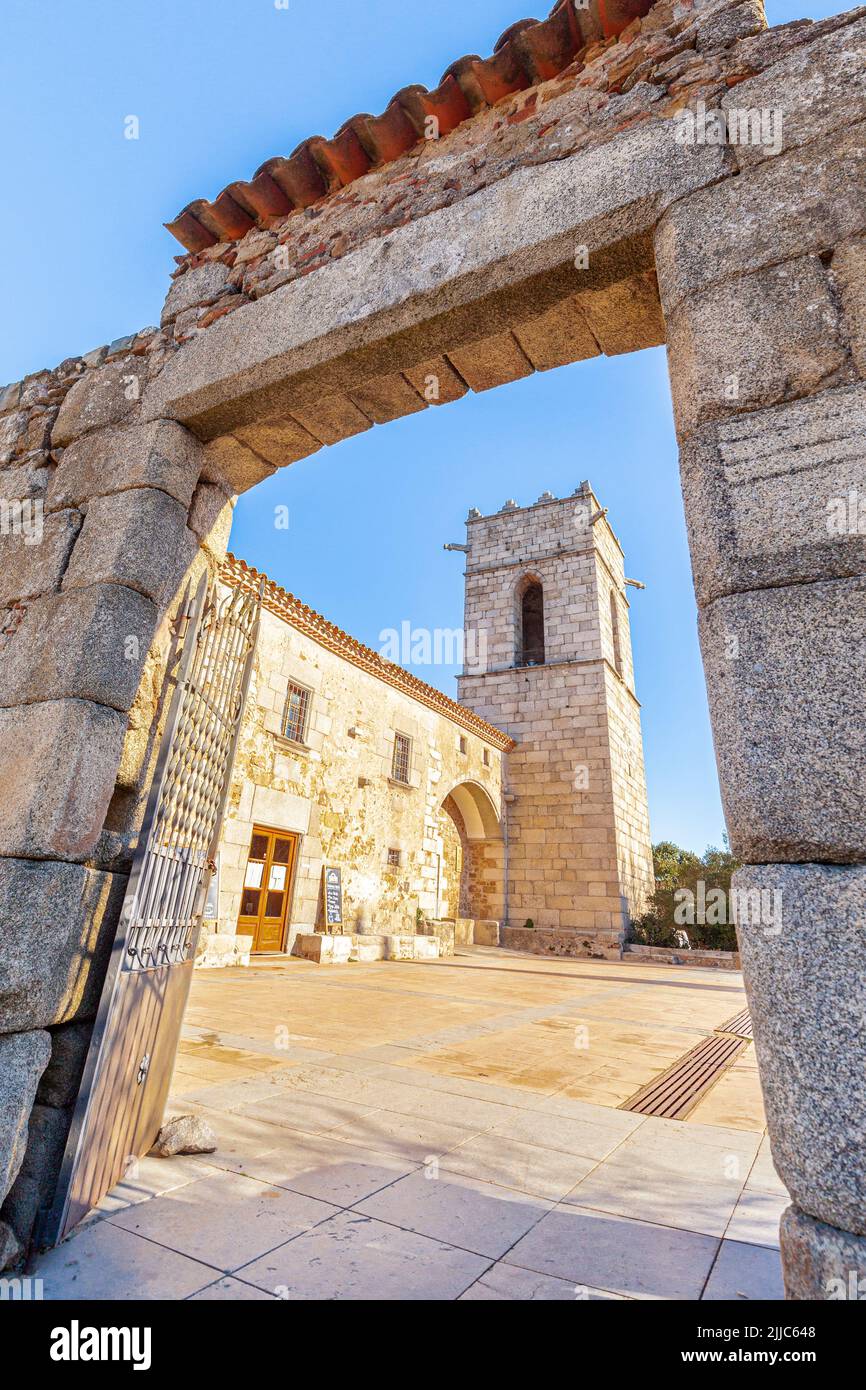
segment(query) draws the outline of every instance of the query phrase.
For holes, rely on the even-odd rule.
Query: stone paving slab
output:
[[[494,1259],[500,1258],[552,1208],[552,1203],[529,1195],[448,1172],[428,1169],[404,1178],[357,1205],[355,1209],[363,1214]]]
[[[777,1213],[787,1200],[769,1155],[751,1047],[715,1105],[700,1106],[685,1124],[619,1110],[622,1099],[746,1005],[739,977],[669,968],[537,958],[478,948],[460,952],[453,962],[357,964],[335,979],[298,960],[195,975],[169,1113],[201,1113],[220,1136],[218,1152],[193,1158],[142,1159],[71,1239],[38,1263],[48,1297],[239,1299],[304,1298],[556,1301],[602,1298],[778,1297]]]
[[[295,1235],[325,1221],[339,1210],[335,1205],[259,1182],[238,1173],[220,1172],[106,1218],[106,1222],[228,1273],[233,1271]]]
[[[567,1206],[559,1206],[540,1221],[505,1257],[504,1262],[571,1281],[575,1285],[598,1288],[636,1298],[699,1299],[717,1253],[719,1241],[709,1236]]]
[[[501,1260],[489,1269],[460,1297],[460,1301],[598,1301],[622,1300],[624,1296],[576,1285],[569,1281],[510,1265]]]
[[[287,1243],[241,1270],[243,1281],[292,1300],[372,1300],[381,1301],[452,1300],[458,1298],[490,1264],[489,1259],[409,1231],[346,1210],[306,1235]]]
[[[726,1239],[722,1244],[702,1297],[710,1301],[782,1300],[785,1296],[779,1251]]]
[[[45,1300],[150,1300],[183,1299],[214,1281],[218,1270],[123,1229],[104,1219],[90,1225],[65,1243],[40,1258],[35,1274],[43,1280]]]

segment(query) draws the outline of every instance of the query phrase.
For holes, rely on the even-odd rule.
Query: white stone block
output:
[[[349,963],[353,941],[352,936],[332,936],[319,933],[312,934],[298,934],[294,946],[294,953],[302,958],[322,964]]]

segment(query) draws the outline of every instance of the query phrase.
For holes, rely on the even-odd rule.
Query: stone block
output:
[[[429,936],[417,933],[414,939],[414,960],[434,960],[440,958],[440,948],[438,939],[434,936]]]
[[[701,53],[709,53],[724,49],[738,40],[764,31],[767,23],[762,0],[745,0],[739,4],[711,9],[703,16],[699,11],[695,16],[696,50]]]
[[[0,1033],[88,1020],[95,1014],[126,886],[126,877],[70,863],[30,861],[0,858],[0,916],[5,928],[0,954]],[[55,1034],[62,1056],[67,1056],[75,1038],[71,1032],[66,1043]],[[50,1067],[45,1084],[56,1085]],[[70,1069],[63,1063],[64,1076]]]
[[[844,1229],[866,1234],[866,872],[860,866],[758,864],[738,870],[733,881],[735,916],[775,1167],[795,1203],[809,1215]]]
[[[590,330],[606,355],[616,355],[659,345],[665,342],[666,332],[654,271],[615,282],[603,288],[585,291],[578,296],[578,303]]]
[[[56,1108],[71,1106],[76,1100],[88,1052],[93,1026],[90,1021],[63,1023],[50,1028],[51,1058],[40,1080],[36,1098],[38,1103]],[[94,969],[92,988],[94,998],[100,972]],[[80,965],[80,949],[73,944],[72,951]],[[107,961],[108,951],[102,952],[101,959],[103,964]],[[4,971],[0,966],[0,979]],[[121,904],[118,896],[118,909]],[[89,929],[89,922],[84,929]]]
[[[308,433],[324,445],[332,445],[345,438],[352,437],[371,428],[371,421],[347,395],[327,395],[316,402],[314,407],[293,406],[292,415]]]
[[[65,397],[52,431],[52,447],[57,448],[66,446],[80,435],[128,421],[139,413],[139,404],[147,382],[148,366],[146,357],[129,357],[116,360],[86,372],[71,388]]]
[[[473,316],[480,336],[498,330],[493,321],[530,279],[555,274],[573,263],[575,245],[590,244],[592,265],[598,266],[606,251],[635,241],[655,225],[663,208],[695,188],[716,180],[734,164],[731,150],[704,146],[684,151],[674,143],[673,121],[638,121],[614,133],[610,139],[563,158],[516,169],[472,195],[472,233],[467,235],[467,204],[465,198],[366,242],[348,256],[296,279],[221,319],[171,359],[149,387],[145,407],[149,415],[183,417],[209,435],[236,427],[241,411],[249,422],[253,392],[271,413],[282,382],[294,373],[327,365],[321,381],[334,380],[333,364],[346,353],[347,342],[370,345],[364,357],[372,372],[401,369],[392,351],[395,333],[418,330],[418,361],[451,349],[441,330],[444,314],[456,310],[465,326]],[[345,363],[344,389],[353,389],[352,365]],[[504,287],[495,304],[490,286]]]
[[[431,919],[422,922],[420,928],[422,934],[435,937],[439,943],[439,957],[453,957],[455,948],[455,925],[453,921]]]
[[[27,1145],[21,1169],[4,1205],[4,1216],[24,1247],[29,1245],[39,1211],[50,1202],[53,1196],[71,1121],[70,1111],[36,1104],[31,1112]]]
[[[761,590],[720,598],[699,613],[699,630],[725,816],[734,855],[744,862],[863,862],[866,858],[866,798],[862,795],[866,770],[866,687],[861,676],[866,667],[866,579],[861,578]]]
[[[285,467],[318,451],[323,445],[289,415],[277,420],[265,421],[238,428],[234,432],[234,437],[261,457],[274,468]]]
[[[866,136],[866,123],[837,135],[761,163],[737,177],[699,191],[668,209],[655,236],[658,280],[667,316],[684,300],[721,281],[732,280],[781,261],[824,252],[866,228],[866,202],[862,188],[862,152]]]
[[[0,1220],[0,1271],[12,1268],[18,1264],[24,1253],[23,1247],[11,1227],[4,1221]]]
[[[210,932],[204,933],[200,936],[195,963],[196,968],[205,969],[243,967],[249,966],[253,937],[246,935],[236,935],[228,933]]]
[[[792,1205],[783,1212],[780,1227],[780,1240],[786,1299],[799,1301],[866,1301],[866,1238],[816,1220]]]
[[[704,605],[723,594],[806,581],[866,574],[866,385],[855,385],[701,426],[684,443],[681,450],[681,476],[698,604]]]
[[[426,408],[427,402],[400,372],[372,378],[350,393],[352,400],[367,418],[375,424],[384,424],[407,415],[417,413]]]
[[[118,495],[96,498],[90,502],[63,581],[64,592],[100,582],[129,586],[161,606],[174,595],[197,549],[197,539],[186,526],[187,508],[157,489],[135,489]]]
[[[323,964],[349,963],[353,942],[352,936],[344,935],[326,935],[321,933],[307,934],[299,933],[295,940],[293,953],[305,959]]]
[[[838,288],[842,303],[844,332],[857,370],[861,377],[866,377],[866,237],[858,237],[838,247],[832,259],[832,277]]]
[[[21,451],[22,442],[26,434],[29,423],[29,413],[25,411],[18,411],[4,416],[0,421],[0,465],[8,463],[16,453]]]
[[[39,1080],[49,1060],[51,1047],[49,1035],[43,1030],[13,1033],[0,1036],[0,1202],[7,1195],[19,1172],[26,1152],[29,1119]]]
[[[470,946],[474,944],[474,931],[475,923],[473,919],[456,919],[455,924],[455,945]]]
[[[44,452],[37,452],[24,458],[15,465],[6,467],[0,474],[0,495],[5,502],[22,499],[44,497],[52,476],[51,461],[49,455]]]
[[[90,587],[46,596],[29,604],[15,633],[7,639],[0,668],[0,708],[73,697],[127,712],[135,699],[144,662],[156,625],[157,611],[150,599],[122,585],[93,583]]]
[[[405,369],[403,374],[427,403],[434,406],[452,402],[463,397],[468,391],[467,385],[455,371],[445,356],[430,359],[414,367]]]
[[[866,119],[866,18],[860,18],[855,23],[842,26],[810,43],[803,43],[759,74],[735,86],[721,101],[722,108],[771,110],[781,113],[782,151],[807,143],[838,129]],[[738,165],[746,167],[778,157],[760,145],[737,145],[736,150]],[[747,63],[750,45],[747,39],[742,45],[743,56]]]
[[[44,516],[26,501],[22,515],[22,526],[0,535],[0,606],[55,592],[59,587],[82,523],[82,514],[74,510],[65,510]]]
[[[521,348],[536,370],[546,370],[600,355],[600,348],[580,308],[580,297],[574,295],[555,304],[543,314],[518,323],[514,326],[513,333]]]
[[[352,946],[350,957],[351,961],[370,962],[385,959],[385,938],[381,935],[368,935],[354,934],[352,938]]]
[[[474,927],[474,944],[482,946],[500,946],[500,922],[492,920],[476,920]]]
[[[385,958],[391,960],[413,960],[415,956],[415,946],[416,936],[407,934],[386,934],[385,939]]]
[[[229,281],[230,268],[220,262],[212,261],[188,270],[173,281],[165,301],[160,321],[162,327],[173,322],[179,314],[194,307],[211,305],[234,288]]]
[[[506,332],[465,344],[448,350],[448,358],[462,378],[473,391],[482,392],[532,374],[534,368],[512,333]]]
[[[837,304],[825,269],[817,256],[805,256],[722,284],[683,301],[667,320],[668,362],[677,432],[681,439],[704,421],[766,406],[843,382],[850,373]]]
[[[187,525],[207,553],[219,564],[224,560],[227,551],[233,518],[234,500],[215,484],[202,482],[195,490]]]
[[[205,446],[205,460],[200,481],[214,483],[228,495],[233,496],[243,493],[274,473],[275,468],[256,452],[230,433],[213,439]]]
[[[78,439],[63,451],[48,493],[47,510],[86,505],[93,498],[140,488],[160,489],[188,509],[204,462],[201,444],[189,431],[175,421],[153,421],[142,425],[107,430]]]
[[[87,859],[96,845],[113,791],[126,728],[126,716],[114,710],[82,700],[67,699],[0,710],[0,857]]]

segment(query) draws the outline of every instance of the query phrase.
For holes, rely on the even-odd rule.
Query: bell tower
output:
[[[473,509],[467,521],[465,600],[466,649],[475,655],[458,681],[460,701],[511,735],[518,746],[507,755],[507,922],[510,927],[534,926],[545,931],[538,946],[564,954],[616,955],[630,917],[641,913],[654,884],[639,705],[635,692],[623,551],[588,481],[561,500],[546,492],[528,508],[509,500],[499,512],[485,517]]]

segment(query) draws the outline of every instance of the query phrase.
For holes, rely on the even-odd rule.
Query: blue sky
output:
[[[501,31],[525,13],[511,0],[437,0],[435,7],[398,0],[290,0],[286,10],[261,0],[4,0],[0,87],[6,189],[11,203],[0,223],[0,256],[5,269],[0,382],[9,381],[157,321],[178,247],[161,225],[193,197],[210,195],[313,133],[329,135],[356,111],[380,111],[398,88],[416,81],[433,87],[448,64],[464,53],[488,54]],[[657,350],[560,369],[377,429],[296,465],[240,499],[232,548],[352,633],[375,647],[387,627],[454,628],[462,621],[462,557],[442,551],[444,541],[462,542],[469,506],[493,512],[510,496],[527,505],[546,489],[563,496],[589,477],[625,549],[628,574],[647,583],[646,592],[632,592],[632,626],[639,697],[642,701],[653,835],[699,850],[722,839],[723,825],[699,655],[664,352]],[[771,0],[766,9],[772,24],[835,13],[837,4]],[[454,694],[453,670],[418,666],[415,673]],[[289,506],[289,530],[274,529],[274,506]],[[124,139],[126,116],[139,117],[140,139]]]

